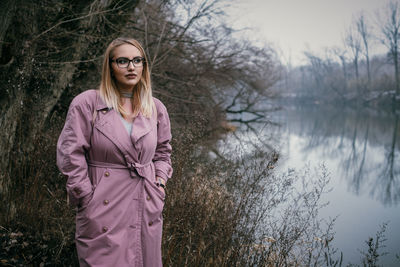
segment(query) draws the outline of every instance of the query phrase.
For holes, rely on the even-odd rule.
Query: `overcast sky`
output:
[[[304,63],[303,51],[307,50],[322,54],[325,47],[339,46],[343,46],[342,38],[346,29],[351,25],[352,19],[363,11],[367,17],[375,20],[375,16],[376,10],[383,8],[390,0],[237,0],[237,4],[232,5],[227,11],[231,25],[237,28],[250,27],[255,29],[251,34],[252,37],[271,43],[282,52],[284,62],[290,59],[293,65],[298,65]],[[383,52],[382,47],[375,52]]]

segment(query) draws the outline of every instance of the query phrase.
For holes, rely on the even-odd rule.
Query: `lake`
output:
[[[247,132],[248,137],[253,140],[255,135],[268,137],[268,143],[279,152],[280,156],[276,172],[284,172],[291,168],[301,169],[307,164],[312,168],[324,164],[330,173],[330,185],[332,191],[324,195],[322,201],[329,201],[329,205],[320,211],[320,217],[325,218],[332,218],[338,216],[334,229],[336,233],[332,245],[344,254],[344,266],[348,263],[360,264],[361,255],[359,250],[367,251],[366,240],[370,237],[374,237],[383,223],[387,222],[385,248],[379,252],[387,251],[389,254],[381,258],[379,263],[384,266],[399,266],[400,261],[395,258],[396,253],[400,256],[400,143],[400,125],[399,116],[389,112],[381,112],[367,108],[358,110],[342,107],[330,107],[319,105],[284,105],[282,110],[268,113],[268,118],[272,123],[251,126],[259,133]],[[243,132],[239,135],[246,136]]]

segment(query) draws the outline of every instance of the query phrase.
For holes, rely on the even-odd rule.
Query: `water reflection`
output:
[[[367,192],[374,198],[386,205],[398,205],[400,198],[400,164],[398,157],[400,148],[398,138],[400,134],[399,127],[399,114],[380,113],[366,109],[357,111],[349,109],[304,106],[295,108],[287,108],[277,113],[275,119],[283,125],[285,131],[290,135],[295,135],[304,138],[305,142],[301,144],[301,153],[306,155],[316,151],[320,151],[321,160],[328,161],[339,161],[337,173],[344,177],[350,188],[356,195]]]
[[[385,252],[390,253],[381,259],[384,266],[398,266],[398,261],[393,256],[399,254],[400,240],[400,234],[397,228],[400,223],[400,165],[399,154],[400,146],[399,141],[400,129],[399,114],[380,112],[366,109],[360,110],[354,110],[348,108],[284,104],[282,110],[268,114],[266,123],[252,123],[253,129],[246,127],[239,127],[234,134],[237,138],[229,138],[228,143],[233,147],[240,146],[249,152],[256,149],[257,145],[264,144],[263,149],[277,149],[280,155],[276,172],[285,172],[290,168],[301,169],[309,162],[311,167],[317,166],[321,163],[325,163],[330,173],[332,191],[325,196],[322,202],[331,202],[326,208],[321,210],[321,218],[330,218],[338,216],[335,226],[336,234],[332,244],[345,254],[344,263],[359,263],[360,255],[360,250],[368,237],[374,234],[383,222],[389,222]],[[277,126],[267,121],[275,122]]]
[[[380,190],[382,193],[383,201],[386,205],[386,203],[393,203],[398,204],[400,197],[400,186],[399,181],[400,171],[399,162],[395,160],[398,155],[398,149],[396,149],[398,134],[399,136],[399,128],[398,124],[399,116],[397,113],[394,120],[394,126],[391,145],[389,147],[385,147],[386,161],[383,165],[381,173],[377,180],[375,186],[378,190],[378,195]],[[385,182],[380,183],[379,180],[383,180]]]

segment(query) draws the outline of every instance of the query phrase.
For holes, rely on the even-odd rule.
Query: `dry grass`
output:
[[[323,264],[329,266],[341,266],[341,258],[330,244],[333,237],[333,222],[325,222],[319,219],[318,212],[321,207],[320,198],[327,189],[329,175],[323,167],[314,173],[306,168],[303,172],[290,171],[286,174],[277,176],[273,172],[278,156],[274,153],[268,153],[260,149],[248,155],[241,151],[222,153],[218,156],[210,154],[210,135],[203,120],[195,120],[184,127],[174,128],[173,156],[174,176],[168,183],[166,205],[164,211],[163,261],[166,266],[319,266]],[[10,172],[13,182],[7,195],[1,195],[2,202],[10,204],[2,207],[0,234],[0,243],[4,249],[0,251],[0,264],[7,266],[77,266],[76,254],[74,242],[74,211],[66,205],[64,186],[66,182],[55,167],[55,142],[63,119],[54,117],[54,130],[37,139],[36,150],[24,158],[16,158]],[[377,262],[379,255],[373,254],[373,261]]]

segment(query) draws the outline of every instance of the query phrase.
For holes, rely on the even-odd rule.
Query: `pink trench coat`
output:
[[[57,146],[57,164],[62,173],[67,176],[67,191],[71,202],[79,206],[76,217],[76,244],[80,266],[91,266],[119,267],[128,266],[162,266],[161,254],[162,216],[165,195],[155,184],[155,175],[167,179],[173,175],[170,158],[171,150],[170,141],[171,137],[169,117],[166,108],[158,99],[153,98],[158,112],[149,119],[139,114],[133,123],[130,137],[116,110],[108,109],[96,90],[88,90],[75,97],[70,106],[64,127],[59,138]]]

